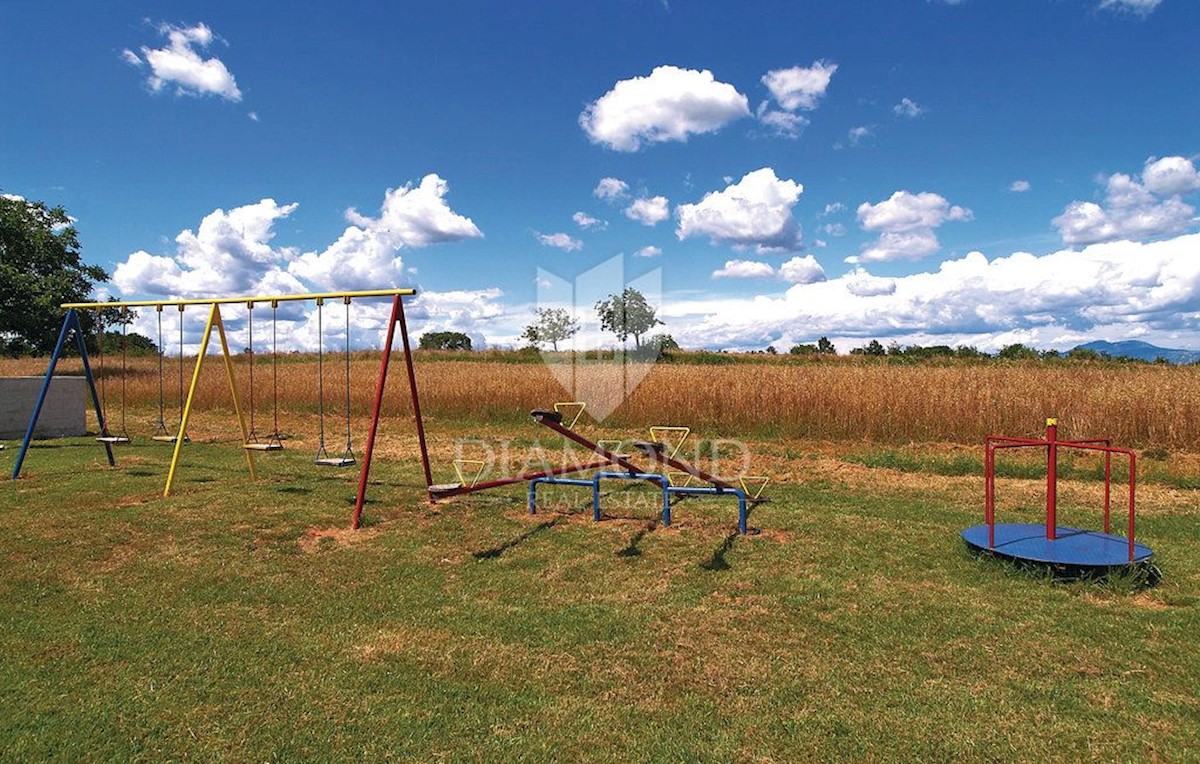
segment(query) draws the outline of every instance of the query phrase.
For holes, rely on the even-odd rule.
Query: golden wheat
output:
[[[977,443],[988,433],[1036,434],[1047,416],[1058,416],[1065,436],[1112,436],[1118,444],[1192,450],[1200,443],[1200,413],[1192,403],[1200,398],[1200,373],[1196,368],[1160,365],[1052,364],[895,365],[839,359],[835,362],[714,365],[658,364],[604,423],[613,427],[641,429],[648,424],[686,424],[707,435],[763,435],[894,443],[939,441]],[[512,422],[529,410],[571,397],[542,364],[418,359],[416,365],[423,413],[432,421]],[[122,376],[119,359],[108,357],[103,368],[109,417],[120,411],[123,377],[128,412],[143,427],[157,419],[159,388],[158,360],[154,357],[130,359]],[[308,427],[317,408],[317,363],[311,355],[282,356],[277,369],[281,417],[299,427]],[[350,411],[357,421],[371,412],[380,358],[379,353],[355,353],[351,362]],[[196,396],[196,411],[225,414],[233,409],[223,361],[217,356],[206,358]],[[325,406],[335,431],[345,410],[345,369],[342,355],[324,365]],[[259,433],[270,431],[272,378],[270,357],[259,356],[255,368],[255,407]],[[412,416],[399,354],[389,376],[385,413],[389,417]],[[177,423],[179,371],[175,357],[165,359],[165,420]],[[43,359],[0,360],[0,376],[44,374]],[[244,402],[248,392],[248,360],[242,355],[234,359],[236,379]],[[60,365],[61,373],[80,373],[79,361],[66,358]],[[194,357],[184,361],[185,383],[190,382]],[[620,368],[611,365],[598,371],[620,379]]]

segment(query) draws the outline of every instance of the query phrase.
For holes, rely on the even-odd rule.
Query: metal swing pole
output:
[[[68,309],[66,314],[37,399],[11,474],[11,479],[16,480],[19,476],[26,456],[58,362],[69,331],[73,326],[77,346],[81,355],[85,376],[101,430],[104,428],[104,419],[87,355],[86,346],[81,325],[75,309]],[[115,466],[115,460],[110,443],[103,443],[109,466]]]

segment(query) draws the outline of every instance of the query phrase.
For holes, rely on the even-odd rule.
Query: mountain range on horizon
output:
[[[1090,350],[1116,358],[1123,357],[1136,359],[1151,362],[1161,358],[1170,363],[1183,365],[1200,362],[1200,351],[1164,348],[1139,340],[1112,342],[1097,340],[1077,346],[1075,349]]]

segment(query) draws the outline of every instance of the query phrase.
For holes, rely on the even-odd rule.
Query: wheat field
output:
[[[709,436],[782,436],[838,441],[978,443],[988,433],[1035,434],[1048,416],[1059,417],[1063,437],[1110,436],[1120,445],[1195,451],[1200,440],[1200,371],[1191,367],[1136,364],[1002,364],[900,365],[841,358],[816,363],[755,363],[719,365],[657,364],[604,422],[607,427],[641,429],[650,424],[684,424]],[[544,364],[442,359],[418,354],[416,368],[423,412],[428,419],[500,423],[521,421],[529,410],[573,397]],[[123,391],[131,418],[156,420],[160,387],[157,357],[130,358],[123,375],[118,358],[105,358],[103,379],[109,417],[117,416]],[[308,418],[317,411],[317,364],[314,356],[287,355],[277,364],[280,416]],[[378,352],[353,354],[350,366],[350,410],[355,419],[365,418],[371,411],[380,359]],[[197,412],[233,410],[223,361],[215,355],[205,360],[195,403]],[[326,413],[337,421],[345,412],[345,358],[338,355],[324,365]],[[255,404],[260,433],[272,414],[272,359],[260,355],[255,365]],[[620,396],[622,371],[618,363],[581,364],[579,378],[589,377],[592,390]],[[412,416],[399,353],[390,369],[385,416]],[[178,421],[179,359],[165,359],[163,384],[167,422]],[[45,359],[2,359],[2,376],[45,374]],[[234,358],[236,378],[244,402],[248,395],[250,365],[246,356]],[[78,359],[63,359],[58,373],[81,373]],[[184,359],[184,381],[190,381],[195,357]]]

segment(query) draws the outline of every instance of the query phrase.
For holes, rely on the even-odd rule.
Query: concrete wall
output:
[[[81,436],[86,433],[85,409],[87,397],[86,380],[81,376],[55,376],[52,381],[35,430],[35,438]],[[0,382],[0,440],[18,440],[23,438],[44,377],[1,377]]]

